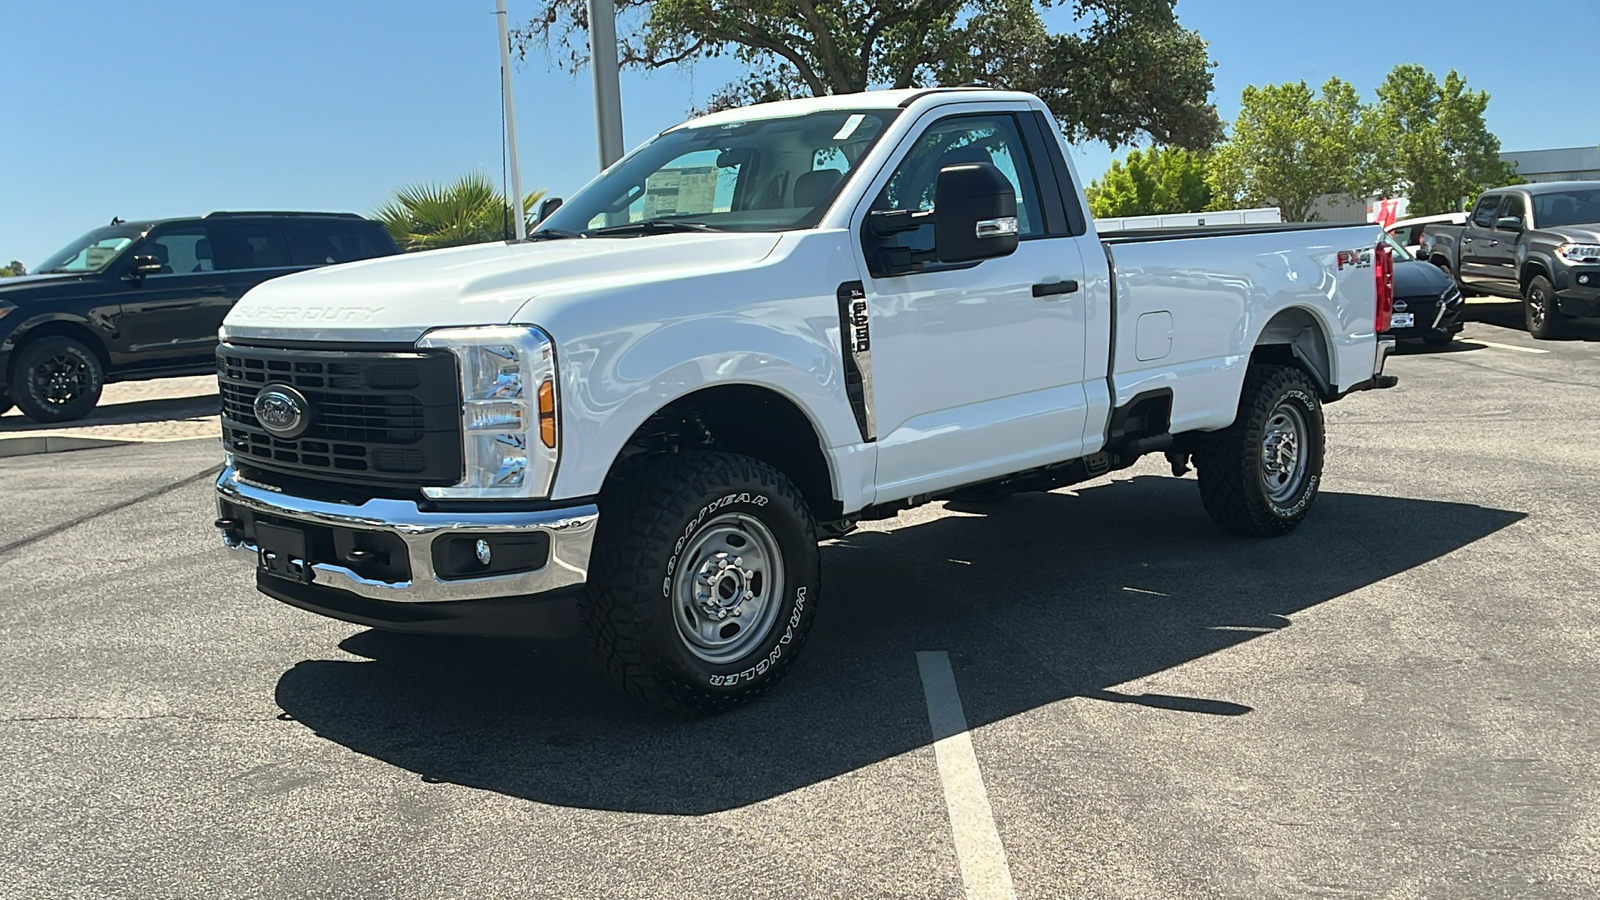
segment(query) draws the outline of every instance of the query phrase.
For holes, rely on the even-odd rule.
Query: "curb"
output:
[[[26,435],[14,437],[0,437],[0,459],[31,455],[113,447],[133,444],[166,443],[189,440],[217,439],[214,435],[173,438],[148,439],[80,436],[53,434],[39,435]]]
[[[0,458],[18,457],[20,456],[124,445],[129,441],[110,438],[74,437],[55,435],[36,435],[11,438],[0,438]]]

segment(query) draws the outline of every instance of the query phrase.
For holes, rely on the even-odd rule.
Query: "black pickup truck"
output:
[[[396,254],[399,249],[382,224],[353,214],[283,213],[213,213],[202,218],[120,222],[89,232],[46,260],[33,275],[0,279],[0,414],[15,405],[36,422],[59,422],[82,418],[97,405],[104,383],[214,372],[218,330],[226,314],[245,292],[270,278],[318,266]]]
[[[1520,185],[1488,191],[1479,198],[1466,225],[1430,224],[1423,231],[1421,256],[1453,275],[1463,291],[1522,299],[1528,331],[1537,339],[1560,338],[1571,318],[1600,316],[1600,182],[1556,182]]]

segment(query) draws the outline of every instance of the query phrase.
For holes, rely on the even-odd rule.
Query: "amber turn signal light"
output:
[[[552,380],[545,380],[538,387],[538,415],[540,439],[546,447],[554,449],[556,445],[556,427],[554,389]]]

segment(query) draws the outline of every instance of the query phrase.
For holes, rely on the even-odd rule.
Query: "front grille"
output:
[[[409,488],[459,483],[463,469],[460,433],[460,404],[455,358],[446,352],[313,351],[223,344],[217,352],[224,443],[243,464],[305,477]],[[309,427],[294,440],[275,437],[260,426],[254,413],[254,399],[267,385],[290,385],[308,400]]]

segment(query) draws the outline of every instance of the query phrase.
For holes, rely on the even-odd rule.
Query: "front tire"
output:
[[[1556,307],[1555,291],[1550,281],[1543,276],[1535,276],[1529,283],[1524,293],[1524,303],[1525,321],[1530,335],[1537,340],[1557,340],[1565,334],[1565,321]]]
[[[1321,403],[1310,379],[1298,368],[1274,365],[1253,365],[1247,374],[1234,424],[1210,436],[1195,454],[1202,503],[1213,521],[1228,532],[1247,537],[1272,537],[1290,533],[1305,519],[1318,493],[1324,462],[1325,434]]]
[[[602,495],[600,524],[583,609],[585,628],[608,673],[633,697],[663,709],[693,715],[718,713],[743,705],[771,690],[792,666],[812,626],[820,584],[820,561],[814,521],[799,491],[780,471],[759,460],[732,453],[695,451],[671,455],[626,472]]]
[[[48,424],[76,420],[88,415],[98,403],[104,386],[104,371],[98,356],[82,342],[69,337],[57,335],[43,337],[26,344],[16,357],[12,383],[9,387],[11,398],[25,415],[37,422]]]

